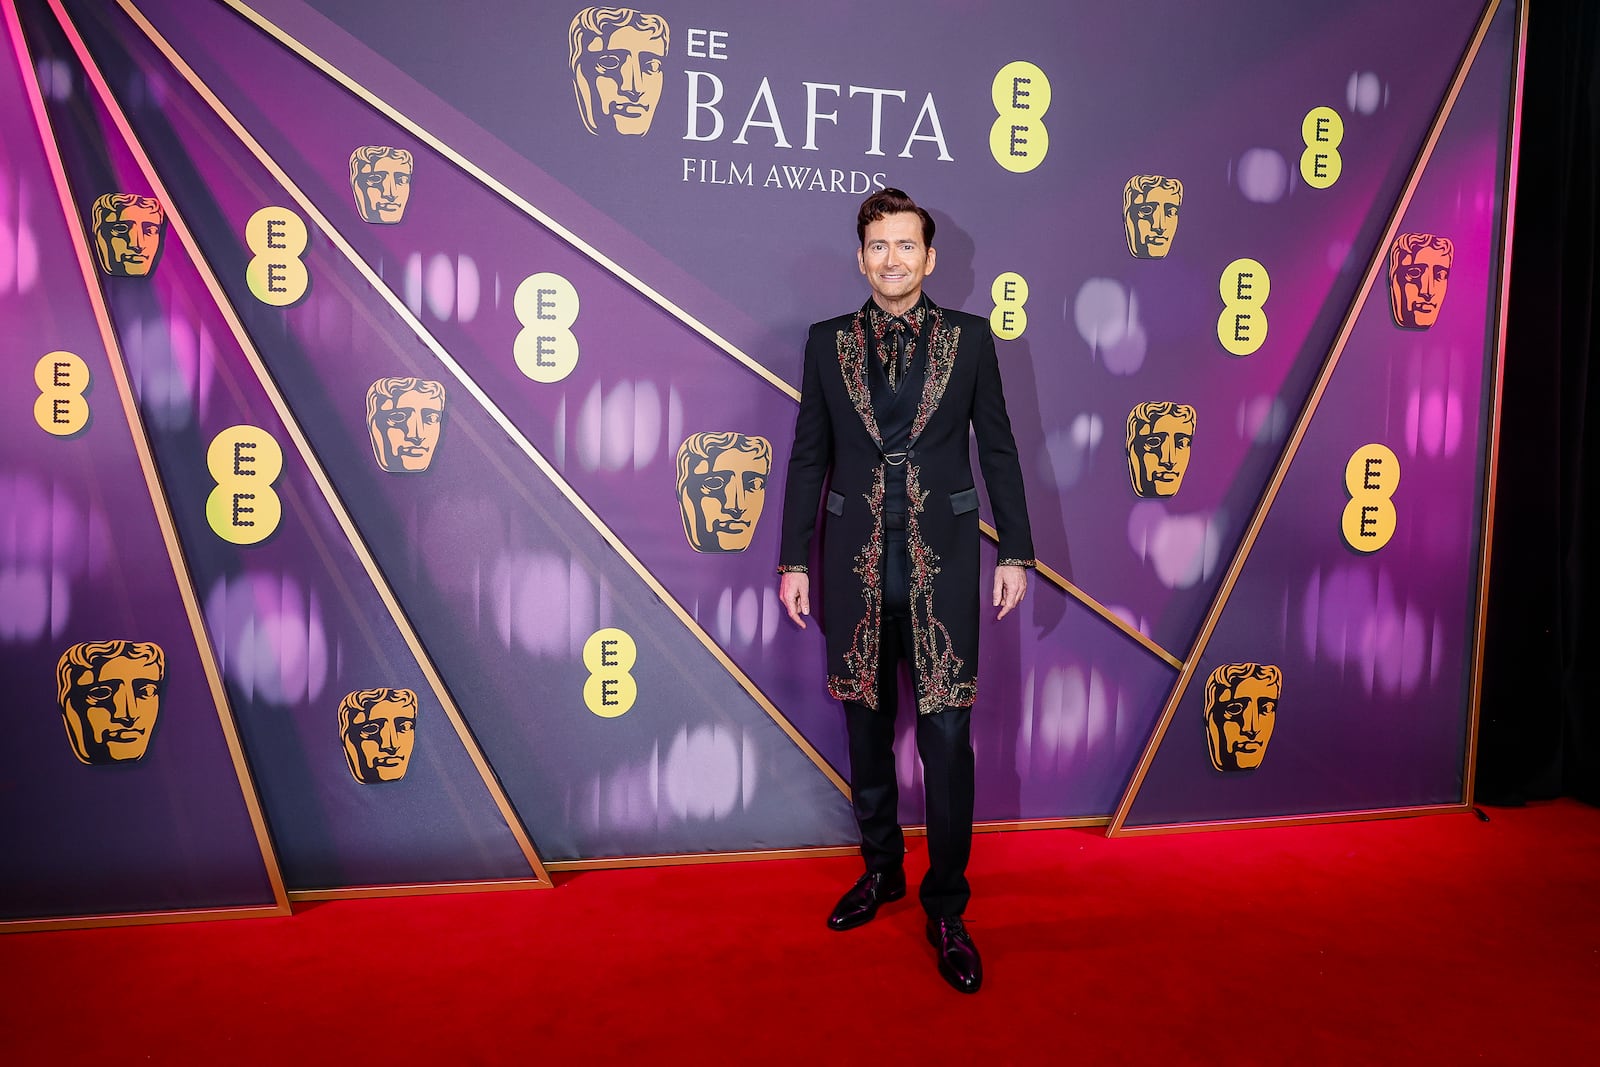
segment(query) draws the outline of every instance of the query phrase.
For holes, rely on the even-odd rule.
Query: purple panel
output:
[[[1487,384],[1492,370],[1504,151],[1515,12],[1507,5],[1485,41],[1400,229],[1448,236],[1455,244],[1452,271],[1436,324],[1425,330],[1397,328],[1391,314],[1387,276],[1380,275],[1253,552],[1131,811],[1129,826],[1461,802],[1488,412]],[[1204,682],[1220,664],[1269,663],[1282,670],[1281,698],[1269,744],[1257,769],[1218,773],[1207,759]],[[1374,441],[1393,450],[1402,472],[1392,500],[1398,517],[1394,538],[1368,555],[1350,549],[1341,535],[1346,463],[1357,450]]]
[[[197,236],[335,485],[433,655],[541,849],[551,858],[836,843],[852,833],[844,798],[708,655],[559,495],[335,249],[318,236],[304,257],[314,281],[307,299],[281,312],[256,302],[242,282],[251,252],[241,244],[244,223],[260,206],[292,202],[241,150],[218,154],[228,135],[184,86],[165,88],[163,109],[139,112],[140,127],[184,212],[204,221]],[[398,476],[378,470],[366,421],[367,386],[381,377],[417,375],[447,382],[447,421],[433,465],[423,474]],[[650,707],[617,720],[600,720],[583,708],[582,643],[602,625],[622,625],[639,639],[642,660],[634,672]],[[495,380],[505,392],[531,388],[509,359],[518,320],[508,316],[512,288],[485,271],[479,289],[450,284],[450,317],[487,322],[504,364]],[[676,509],[672,455],[660,439],[648,444],[666,478],[661,513],[646,511],[643,541],[684,538]],[[719,611],[717,603],[698,605],[732,634],[731,645],[771,637],[774,602],[764,625],[742,595]],[[613,314],[627,329],[684,332],[625,291]],[[350,142],[340,138],[336,163],[342,186],[323,205],[357,232],[347,175]],[[448,213],[423,211],[394,231],[432,226],[436,241],[450,240]],[[501,231],[472,230],[488,261],[505,243]],[[569,261],[556,264],[582,285],[587,264],[564,249]],[[504,206],[469,185],[487,212]],[[113,41],[96,32],[102,52],[114,52]],[[704,358],[704,345],[689,344],[686,356]],[[466,362],[467,349],[452,339],[454,353]],[[417,296],[433,307],[437,288]],[[605,302],[585,286],[584,300]],[[353,143],[389,143],[376,135]],[[629,443],[629,461],[645,446]],[[638,424],[630,409],[624,432]]]
[[[6,874],[0,880],[0,917],[12,919],[272,904],[274,897],[155,515],[74,253],[79,234],[67,233],[17,65],[9,56],[0,65],[0,144],[0,306],[10,387],[0,392],[0,669],[11,727],[0,751],[0,849]],[[135,762],[88,766],[74,757],[57,700],[56,664],[63,652],[80,641],[152,641],[165,652],[164,692],[145,755]],[[57,349],[76,353],[89,366],[91,422],[73,438],[48,436],[34,421],[34,363]],[[65,71],[45,63],[40,71],[55,100],[77,100],[83,85]]]
[[[378,21],[356,0],[266,0],[259,9],[785,379],[797,382],[803,326],[858,302],[851,224],[860,191],[834,191],[831,171],[877,175],[933,206],[941,259],[929,292],[944,304],[987,314],[992,279],[1017,270],[1030,282],[1028,332],[1002,349],[1041,558],[1180,656],[1186,649],[1358,279],[1358,271],[1392,200],[1483,4],[1462,0],[1414,8],[1368,0],[1325,14],[1270,1],[1235,6],[1232,16],[1173,0],[1136,6],[1021,4],[992,19],[963,2],[880,8],[898,46],[887,54],[876,35],[838,32],[860,18],[857,6],[834,0],[808,6],[806,19],[775,18],[759,5],[708,2],[662,12],[673,29],[659,109],[645,137],[592,136],[580,120],[567,67],[570,8],[492,1],[466,21],[437,6]],[[1189,483],[1171,503],[1136,501],[1126,479],[1122,430],[1134,404],[1166,398],[1196,405],[1200,422]],[[1003,65],[1025,57],[1050,79],[1049,153],[1035,171],[1010,175],[990,156],[991,82]],[[1120,222],[1122,184],[1138,173],[1174,174],[1187,186],[1183,229],[1164,262],[1131,259]],[[1224,355],[1215,336],[1222,267],[1243,254],[1264,262],[1274,281],[1267,345],[1246,360]],[[1333,105],[1346,118],[1342,177],[1330,190],[1312,190],[1297,177],[1302,117],[1317,105]],[[233,49],[207,52],[229,16],[169,18],[166,0],[145,9],[217,85],[240,76]],[[828,171],[827,191],[781,189],[798,167]],[[805,82],[842,88],[819,91],[813,150],[809,149]],[[249,78],[264,114],[279,80]],[[1017,45],[1017,26],[1064,27]],[[941,153],[924,110],[931,96],[947,153]],[[959,38],[961,64],[929,64]],[[720,84],[722,132],[704,107]],[[754,186],[724,184],[737,166],[751,168]],[[902,99],[850,92],[851,85],[904,92]],[[708,30],[728,34],[716,59]]]
[[[776,514],[758,526],[751,549],[737,556],[694,553],[684,536],[673,493],[675,445],[690,431],[730,427],[770,437],[778,471],[785,467],[793,402],[764,384],[409,137],[375,121],[364,106],[306,76],[293,58],[265,48],[247,56],[265,84],[297,84],[296,100],[313,99],[325,123],[298,123],[296,113],[259,94],[243,105],[267,117],[253,129],[363,255],[404,294],[412,309],[650,569],[831,762],[843,768],[843,733],[837,705],[822,690],[820,634],[794,635],[776,601],[770,567],[776,552]],[[989,668],[999,710],[979,728],[996,767],[979,792],[980,819],[1105,814],[1132,764],[1128,738],[1147,732],[1168,669],[1078,604],[1054,611],[1073,620],[1059,634],[1028,640],[1029,654],[1010,653],[1010,668]],[[522,377],[509,356],[519,324],[508,308],[510,293],[529,269],[553,270],[575,283],[586,309],[578,328],[582,354],[575,374],[558,385],[539,386]],[[413,193],[401,225],[372,226],[357,223],[344,160],[352,143],[401,144],[417,155]],[[1074,717],[1085,738],[1035,757],[1024,718],[1036,713],[1048,719],[1049,746],[1056,746],[1055,727]],[[1018,770],[1036,760],[1039,774],[1022,789]],[[640,481],[654,483],[653,506],[640,507]],[[224,174],[204,183],[225,196]],[[1083,677],[1084,699],[1065,695]],[[240,218],[260,201],[248,201],[231,213]],[[1100,660],[1118,662],[1124,670],[1112,674]],[[1148,694],[1134,708],[1128,693]]]
[[[110,290],[114,319],[135,378],[157,461],[173,499],[177,523],[268,817],[278,839],[286,883],[293,889],[531,877],[530,866],[300,459],[187,252],[172,228],[153,276]],[[214,483],[206,468],[206,447],[218,433],[242,423],[264,428],[286,450],[284,472],[274,485],[284,504],[283,519],[272,536],[256,545],[238,546],[222,540],[206,522],[206,501]],[[362,785],[347,766],[337,712],[346,693],[375,688],[402,688],[417,694],[418,739],[403,780]],[[59,108],[53,119],[81,203],[94,188],[146,189],[139,166],[96,100],[97,129]],[[59,39],[47,60],[77,71],[76,58]],[[112,84],[144,84],[135,72],[111,67],[106,73]],[[148,96],[129,93],[133,110],[157,113]]]

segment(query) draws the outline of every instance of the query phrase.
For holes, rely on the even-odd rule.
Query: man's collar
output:
[[[872,332],[877,337],[881,337],[885,331],[909,328],[913,333],[920,333],[926,317],[933,307],[932,303],[925,292],[920,294],[917,302],[902,315],[893,315],[883,309],[873,297],[869,297],[863,308],[868,317]]]

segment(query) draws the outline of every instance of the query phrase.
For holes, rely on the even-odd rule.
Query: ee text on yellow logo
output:
[[[283,452],[275,439],[263,429],[249,425],[237,425],[222,431],[213,440],[207,451],[207,468],[216,484],[206,501],[207,521],[220,538],[236,545],[252,545],[261,542],[275,531],[281,519],[281,500],[271,487],[283,470]]]
[[[84,395],[90,382],[90,374],[87,364],[77,355],[63,350],[46,354],[34,366],[34,381],[40,392],[34,403],[34,416],[37,424],[46,432],[59,437],[68,437],[82,430],[88,422],[90,410]]]
[[[1362,447],[1352,454],[1345,471],[1345,485],[1350,498],[1343,511],[1341,527],[1346,544],[1358,551],[1368,553],[1376,551],[1388,544],[1396,531],[1397,513],[1392,497],[1400,482],[1400,465],[1394,452],[1382,444],[1372,443]]]
[[[309,283],[309,274],[301,257],[308,245],[308,231],[303,219],[286,208],[269,206],[254,212],[246,226],[246,244],[254,254],[246,268],[246,280],[251,293],[264,303],[276,307],[289,307],[305,296]]]
[[[1049,150],[1049,135],[1042,118],[1052,102],[1050,81],[1040,67],[1025,61],[1014,61],[1001,68],[992,82],[991,99],[998,115],[990,130],[991,154],[1003,168],[1014,173],[1023,173],[1033,170],[1042,163]]]
[[[583,691],[585,704],[592,713],[603,718],[616,718],[629,711],[637,699],[637,685],[630,672],[637,659],[637,646],[631,635],[618,628],[607,628],[594,632],[583,646],[583,664],[589,672]]]

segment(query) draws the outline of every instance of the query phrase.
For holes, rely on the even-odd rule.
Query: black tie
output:
[[[895,331],[895,343],[897,376],[895,386],[897,392],[906,379],[908,368],[908,348],[906,335],[907,330],[902,319],[901,326]]]

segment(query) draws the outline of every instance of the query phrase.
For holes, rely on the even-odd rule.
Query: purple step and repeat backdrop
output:
[[[1474,715],[1477,620],[1520,21],[1514,3],[1450,0],[1414,11],[1376,0],[1315,12],[1261,0],[1216,4],[885,3],[870,20],[832,0],[791,12],[717,0],[612,8],[489,0],[472,7],[334,0],[18,0],[9,6],[0,111],[0,317],[8,333],[0,460],[0,654],[13,742],[0,751],[0,919],[16,924],[285,906],[287,896],[548,884],[547,867],[853,844],[841,711],[825,694],[821,633],[791,626],[776,602],[777,521],[806,325],[860,304],[853,212],[875,187],[908,189],[938,220],[934,300],[991,318],[1042,566],[1022,610],[984,628],[977,715],[978,820],[1009,825],[1109,822],[1123,830],[1465,804]],[[904,745],[902,818],[921,820],[915,747]]]

